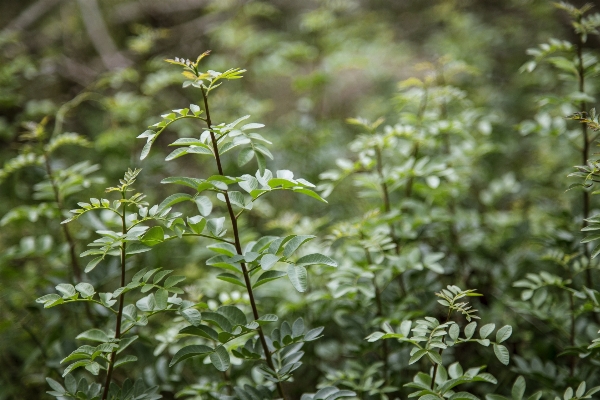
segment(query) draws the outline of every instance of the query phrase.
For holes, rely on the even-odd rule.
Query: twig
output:
[[[119,52],[114,42],[102,17],[101,11],[96,0],[78,0],[78,2],[85,28],[94,47],[100,56],[103,63],[107,69],[112,70],[130,66],[133,63]]]
[[[224,174],[220,158],[217,141],[213,131],[210,130],[212,125],[208,103],[207,93],[202,87],[202,93],[206,115],[206,123],[210,133],[215,157],[219,174],[224,176]],[[236,250],[239,255],[243,255],[240,239],[236,216],[230,201],[227,189],[223,192],[226,203],[233,230]],[[251,284],[249,273],[245,263],[241,262],[241,266],[253,314],[255,320],[259,320],[259,315]],[[266,361],[270,369],[275,371],[275,367],[272,359],[271,354],[261,327],[259,326],[257,330],[265,356]],[[285,400],[286,398],[281,381],[277,381],[278,394]]]
[[[1,35],[12,31],[23,31],[38,20],[45,15],[62,0],[39,0],[28,7],[16,18],[9,23],[1,33]]]

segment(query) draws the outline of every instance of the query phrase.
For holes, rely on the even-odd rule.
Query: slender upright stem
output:
[[[102,400],[106,400],[110,384],[112,377],[117,350],[115,348],[112,352],[109,359],[105,384],[102,397]],[[121,335],[121,326],[124,304],[124,297],[125,293],[121,293],[119,297],[119,307],[116,319],[115,335],[115,339],[120,339]],[[120,287],[125,287],[126,262],[126,242],[123,241],[121,248],[121,274]],[[127,232],[126,219],[126,203],[123,203],[123,211],[121,215],[122,225],[122,233],[124,237]],[[125,196],[125,192],[122,193],[123,199]]]
[[[456,254],[463,271],[464,285],[468,287],[467,282],[468,278],[464,278],[466,271],[466,264],[465,255],[460,248],[459,238],[459,234],[453,219],[449,223],[449,234],[452,248],[456,250]],[[444,98],[442,96],[440,103],[439,111],[441,120],[447,120],[449,116],[447,104]],[[437,84],[439,88],[443,88],[446,84],[443,65],[440,65],[437,71]],[[444,153],[449,156],[451,152],[450,132],[446,132],[443,136],[444,144]],[[449,200],[448,205],[452,217],[456,217],[456,204],[455,200],[452,196]],[[448,167],[452,167],[451,163],[448,163]]]
[[[574,293],[568,293],[569,298],[571,315],[570,332],[570,346],[573,347],[575,346],[575,325],[576,319],[575,314]],[[571,355],[570,366],[570,376],[573,377],[574,375],[577,358],[575,355]]]
[[[73,275],[76,281],[81,282],[81,269],[76,254],[75,243],[68,227],[67,224],[61,224],[61,228],[69,247],[70,262]],[[53,174],[48,153],[44,150],[43,155],[46,172],[50,181],[59,212],[60,214],[63,209],[63,205],[59,190]]]
[[[376,168],[381,184],[381,188],[383,196],[384,207],[384,211],[388,214],[391,210],[391,206],[390,201],[389,191],[383,172],[382,149],[378,146],[375,147],[376,157],[377,161]],[[400,248],[398,239],[395,234],[395,230],[393,225],[391,222],[389,225],[390,232],[390,236],[395,245],[396,254],[399,254]]]
[[[585,75],[582,51],[583,51],[583,39],[581,34],[577,34],[577,48],[578,70],[578,88],[580,93],[585,93]],[[590,142],[588,134],[588,127],[587,123],[582,123],[581,125],[583,145],[581,149],[582,165],[586,165],[588,161]],[[583,210],[583,215],[582,228],[587,227],[587,219],[589,218],[590,202],[590,193],[584,188],[582,192]],[[589,288],[593,287],[592,271],[588,268],[586,271],[586,283]],[[587,104],[583,99],[579,104],[579,108],[582,113],[587,111]],[[590,260],[590,254],[588,245],[586,242],[583,246],[586,259]],[[581,17],[578,18],[578,23],[581,23]]]
[[[386,182],[384,177],[383,170],[382,149],[377,145],[375,149],[377,163],[376,164],[376,168],[381,184],[381,190],[383,195],[384,211],[388,214],[391,210],[391,205],[389,193],[389,189]],[[396,255],[400,255],[400,242],[398,238],[395,233],[395,229],[393,223],[389,222],[390,237],[395,245],[395,251]],[[402,293],[406,295],[406,290],[403,279],[402,273],[398,275],[398,280]]]
[[[431,387],[430,385],[431,390],[434,390],[435,385],[435,381],[439,365],[440,364],[434,363],[433,371],[432,376]],[[449,308],[447,316],[445,323],[449,322],[452,311],[452,310],[453,309]],[[441,356],[443,352],[443,348],[440,348],[438,352],[440,356]],[[444,339],[443,342],[445,341]]]
[[[239,255],[243,255],[240,239],[236,216],[230,201],[227,189],[223,193],[231,222],[234,236],[234,243],[236,250]],[[242,262],[241,267],[253,314],[255,320],[259,319],[259,315],[251,284],[250,277],[246,264]],[[267,344],[262,328],[259,326],[257,330],[264,353],[267,364],[274,372],[276,370],[272,359],[270,350]],[[219,174],[224,176],[218,148],[218,144],[214,132],[210,131],[210,135]],[[206,90],[202,87],[202,92],[206,116],[206,124],[210,130],[212,125]],[[277,384],[279,395],[285,400],[286,398],[283,388],[282,383],[278,381]]]
[[[417,112],[418,128],[420,129],[422,125],[424,114],[427,108],[428,102],[428,88],[425,86],[423,95]],[[407,198],[410,198],[412,195],[413,182],[414,180],[412,176],[410,176],[407,182],[405,194]],[[419,153],[419,142],[418,137],[414,144],[411,155],[415,161],[415,163]]]
[[[377,308],[376,316],[380,317],[383,316],[383,307],[381,298],[381,294],[382,290],[378,287],[375,274],[372,279],[375,295],[375,300]],[[383,368],[383,376],[386,383],[388,383],[389,367],[388,361],[389,355],[388,345],[386,340],[382,340],[382,357],[384,365]],[[371,256],[369,250],[365,248],[365,257],[368,264],[371,265],[373,264]],[[364,235],[361,231],[361,238],[364,238]]]

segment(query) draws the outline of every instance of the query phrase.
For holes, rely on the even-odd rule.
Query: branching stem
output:
[[[434,390],[436,377],[439,365],[438,363],[434,363],[431,385],[431,390]],[[451,315],[452,311],[452,308],[449,308],[447,316],[445,323],[449,323]],[[441,347],[438,352],[441,358],[443,351]],[[445,341],[444,339],[443,342]]]
[[[389,353],[387,342],[386,340],[382,340],[382,357],[384,365],[383,366],[383,376],[386,383],[388,383],[389,367],[388,363]],[[375,298],[377,309],[376,316],[381,317],[383,316],[383,308],[381,298],[381,294],[382,290],[378,287],[375,274],[374,273],[373,280],[373,285],[375,294]],[[369,250],[366,248],[364,248],[366,260],[369,266],[373,264],[373,262]],[[364,235],[361,231],[361,238],[364,238]]]
[[[102,397],[102,400],[107,400],[108,392],[116,359],[117,350],[115,348],[112,352],[109,359],[105,384]],[[121,335],[121,326],[124,304],[124,297],[125,293],[121,293],[119,297],[119,306],[116,318],[115,339],[120,339]],[[125,287],[126,262],[126,248],[127,244],[124,240],[121,246],[121,276],[120,287]],[[123,203],[123,211],[121,215],[122,231],[123,236],[127,235],[126,212],[127,203]],[[122,191],[122,197],[125,198],[126,191]]]
[[[210,132],[211,140],[219,174],[224,176],[223,168],[221,163],[218,145],[214,132],[210,131],[212,125],[208,103],[207,91],[202,87],[202,93],[206,115],[206,123]],[[236,215],[233,209],[227,190],[223,192],[229,216],[231,221],[234,238],[234,243],[236,250],[239,255],[243,255],[240,239]],[[253,314],[255,320],[259,320],[259,315],[251,284],[249,273],[245,263],[241,262],[241,266]],[[276,370],[263,332],[260,326],[257,329],[268,367],[274,371]],[[283,388],[282,383],[278,381],[277,388],[280,396],[285,400],[286,398]]]
[[[70,262],[73,276],[77,282],[81,282],[81,269],[76,255],[75,242],[66,223],[60,225],[69,247]],[[51,185],[59,213],[62,214],[63,208],[63,203],[52,169],[48,153],[44,149],[43,155],[46,172]]]
[[[582,35],[580,32],[577,36],[577,48],[578,70],[578,88],[580,93],[585,93],[585,74],[583,56],[583,40]],[[582,165],[586,165],[589,157],[589,148],[591,143],[588,134],[588,123],[580,123],[582,132],[583,146],[581,150],[582,161]],[[582,192],[583,212],[582,228],[587,227],[587,219],[589,218],[590,202],[590,193],[584,188]],[[591,269],[587,269],[586,274],[586,283],[589,288],[593,287],[593,282]],[[583,99],[579,104],[580,112],[587,112],[587,104]],[[588,244],[583,244],[585,257],[589,262],[590,254]],[[576,22],[581,23],[581,15]]]

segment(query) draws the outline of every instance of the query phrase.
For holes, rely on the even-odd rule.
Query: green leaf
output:
[[[269,271],[265,272],[261,275],[253,286],[255,288],[263,285],[271,281],[276,280],[286,275],[287,275],[287,273],[282,271]]]
[[[452,340],[456,341],[459,336],[460,332],[460,329],[458,325],[456,324],[452,324],[449,329],[448,331],[449,335]]]
[[[203,312],[203,320],[211,322],[216,325],[224,331],[231,332],[233,329],[232,323],[230,321],[227,317],[219,313],[210,311]]]
[[[94,375],[98,375],[100,371],[101,367],[97,362],[93,361],[91,363],[85,366],[86,371],[87,370]]]
[[[218,341],[218,332],[211,328],[205,325],[201,325],[197,326],[189,326],[184,328],[179,331],[180,334],[186,334],[203,337],[210,340]]]
[[[228,370],[230,365],[230,358],[228,353],[226,349],[222,346],[218,346],[213,353],[210,354],[210,359],[212,363],[216,369],[223,372]]]
[[[161,180],[161,183],[164,184],[171,183],[178,184],[189,187],[195,190],[199,187],[199,185],[203,184],[205,181],[201,179],[185,177],[169,177]]]
[[[184,276],[171,276],[167,278],[164,283],[164,288],[166,288],[167,289],[172,287],[186,279],[186,277]]]
[[[145,245],[151,247],[160,243],[164,241],[164,232],[162,227],[158,226],[154,226],[147,231],[143,236],[140,241]]]
[[[247,325],[247,320],[246,315],[238,308],[234,306],[221,306],[216,312],[226,317],[230,321],[233,326],[238,325]]]
[[[470,393],[466,392],[457,392],[450,396],[449,400],[478,400],[480,399],[476,396]]]
[[[511,336],[512,332],[512,327],[509,325],[505,325],[497,331],[496,336],[496,342],[499,343],[503,342],[506,340]]]
[[[467,325],[464,329],[466,339],[471,339],[475,331],[477,324],[476,322],[472,322],[468,324]]]
[[[189,110],[190,109],[194,115],[195,116],[199,116],[202,112],[202,111],[199,106],[194,104],[190,104]]]
[[[130,362],[134,362],[138,360],[136,356],[131,355],[127,355],[117,359],[114,364],[114,368],[116,368],[120,366]]]
[[[209,150],[210,150],[210,147],[198,139],[196,138],[180,138],[173,142],[168,146],[196,146],[205,148]]]
[[[188,308],[180,311],[180,312],[184,319],[194,326],[198,326],[200,323],[202,318],[202,314],[197,310],[193,308]]]
[[[295,289],[299,292],[305,292],[307,288],[307,273],[306,269],[302,266],[293,265],[289,265],[287,272],[288,277]]]
[[[167,308],[168,293],[166,289],[161,288],[156,291],[154,295],[155,300],[156,304],[156,309],[161,310],[163,310]]]
[[[419,360],[428,353],[427,350],[423,349],[416,351],[411,357],[409,360],[408,364],[410,365],[413,364]]]
[[[123,336],[119,342],[119,347],[116,354],[120,354],[122,352],[130,345],[140,337],[136,335],[131,336],[127,337],[123,338]]]
[[[93,286],[91,284],[83,282],[79,282],[75,287],[76,290],[85,298],[91,298],[95,294],[95,290]]]
[[[207,221],[207,228],[212,235],[219,237],[223,235],[225,231],[223,226],[225,221],[225,217],[221,217],[219,218],[212,218],[208,220]]]
[[[191,345],[182,348],[175,354],[169,365],[170,368],[180,362],[192,357],[203,355],[211,354],[213,351],[213,349],[207,346],[203,345]]]
[[[278,319],[277,315],[273,314],[266,314],[262,316],[256,321],[265,322],[276,322]]]
[[[178,158],[184,155],[188,154],[188,152],[189,148],[185,147],[181,148],[178,148],[171,152],[165,159],[165,161],[170,161],[174,159]]]
[[[72,371],[78,368],[87,366],[87,365],[91,364],[91,361],[89,360],[81,360],[83,361],[78,361],[69,365],[64,371],[62,376],[64,377]]]
[[[152,283],[155,285],[157,285],[168,275],[174,271],[172,270],[162,270],[157,273],[154,276]]]
[[[524,378],[522,377],[524,376],[519,376],[516,380],[512,388],[511,395],[512,393],[512,400],[522,400],[523,397],[525,392],[526,387],[526,383]]]
[[[509,360],[510,358],[508,349],[505,346],[497,344],[493,344],[494,353],[498,359],[502,364],[507,365],[509,364]]]
[[[283,257],[272,254],[266,254],[264,255],[263,255],[259,262],[262,269],[265,270],[269,270]]]
[[[61,384],[54,380],[50,378],[47,377],[45,378],[49,386],[60,395],[62,395],[66,394],[66,390],[65,389]],[[46,392],[49,393],[50,395],[50,392]]]
[[[93,341],[101,342],[103,343],[108,342],[111,340],[105,332],[99,329],[90,329],[76,336],[76,339],[88,340]]]
[[[73,297],[78,294],[74,286],[70,284],[60,284],[55,287],[58,292],[61,293],[64,298],[69,298]]]
[[[187,218],[187,223],[194,233],[199,234],[201,234],[204,229],[206,225],[206,221],[202,216],[198,215],[196,216]]]
[[[298,235],[291,239],[285,244],[284,249],[283,256],[287,258],[293,254],[300,246],[316,237],[312,235]]]
[[[266,125],[259,123],[248,123],[250,124],[246,124],[240,128],[242,131],[251,130],[262,128]]]
[[[234,245],[233,245],[229,243],[219,243],[207,246],[207,248],[217,253],[224,254],[231,257],[232,256],[237,255],[237,251]]]
[[[149,251],[152,249],[148,246],[140,242],[134,242],[128,244],[126,249],[126,253],[129,257],[129,255],[137,254]]]
[[[315,192],[309,189],[303,188],[293,188],[295,189],[291,189],[295,192],[307,195],[322,202],[327,203],[329,203],[328,202]]]
[[[217,275],[217,279],[231,283],[245,288],[246,287],[245,283],[241,281],[238,277],[230,273],[224,273]]]
[[[266,167],[266,161],[264,155],[260,153],[256,152],[255,151],[255,155],[258,165],[259,171],[261,175],[265,173]]]
[[[212,203],[208,197],[204,196],[199,196],[194,199],[194,200],[199,211],[201,215],[205,217],[209,215],[212,211],[212,207],[213,207]]]
[[[320,265],[327,265],[332,267],[336,267],[338,266],[337,262],[330,258],[324,255],[317,253],[313,253],[315,254],[310,254],[302,257],[295,262],[296,266]]]
[[[136,306],[142,311],[146,312],[150,312],[154,310],[156,308],[156,304],[153,293],[146,296],[140,299],[136,302]]]
[[[242,166],[246,164],[250,161],[251,161],[254,156],[254,150],[250,147],[242,149],[238,155],[238,166]]]
[[[162,201],[158,207],[158,212],[160,212],[169,207],[170,207],[175,204],[185,201],[191,200],[192,196],[188,194],[182,193],[177,193],[167,197],[166,199]]]
[[[428,358],[433,362],[437,364],[442,365],[442,358],[438,351],[434,350],[429,350],[427,353]]]
[[[100,262],[103,258],[103,256],[92,259],[86,266],[84,272],[87,273],[93,270]]]
[[[491,323],[489,324],[487,324],[481,327],[479,332],[480,334],[481,339],[485,339],[486,338],[493,332],[495,328],[495,324]]]
[[[299,337],[304,333],[305,327],[304,320],[301,318],[297,318],[292,325],[292,337],[295,338]]]

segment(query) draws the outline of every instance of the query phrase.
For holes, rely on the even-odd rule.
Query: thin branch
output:
[[[215,157],[219,174],[224,176],[224,174],[220,158],[218,146],[214,132],[210,130],[212,125],[206,90],[202,87],[202,93],[206,115],[206,121],[211,137]],[[234,235],[236,252],[240,255],[243,255],[236,217],[227,191],[224,191],[224,195]],[[246,264],[244,262],[240,263],[252,310],[255,320],[259,320],[259,315],[251,284],[250,278]],[[263,332],[260,325],[257,330],[265,356],[269,368],[275,371],[275,367]],[[285,400],[286,398],[282,384],[279,380],[277,384],[279,395]]]
[[[577,48],[578,70],[578,76],[579,92],[585,93],[585,74],[583,57],[582,53],[583,49],[583,40],[582,35],[580,32],[577,36]],[[583,146],[581,153],[583,166],[587,164],[589,156],[589,151],[590,141],[588,135],[588,127],[587,123],[581,123]],[[586,189],[582,190],[583,212],[582,229],[587,226],[587,220],[589,216],[590,204],[590,194]],[[587,270],[586,279],[586,283],[588,287],[593,287],[593,280],[591,270]],[[589,260],[590,256],[589,245],[586,243],[583,244],[585,257]],[[580,112],[587,112],[587,106],[586,102],[582,100],[580,103]],[[581,23],[581,15],[576,22]]]
[[[63,0],[39,0],[28,7],[16,18],[11,21],[1,33],[2,35],[12,31],[23,31],[47,14],[52,8]]]
[[[119,52],[114,42],[102,17],[101,11],[96,0],[77,0],[78,2],[85,28],[94,47],[100,56],[103,63],[107,69],[112,70],[130,66],[133,63]]]
[[[138,21],[148,15],[158,18],[163,18],[167,14],[193,11],[203,7],[208,3],[206,0],[171,0],[167,1],[161,0],[140,0],[133,2],[128,2],[115,5],[111,15],[111,19],[119,23],[127,23],[133,21]]]
[[[102,400],[107,400],[108,392],[116,359],[117,349],[114,349],[111,354],[108,366],[104,389],[103,391]],[[122,333],[121,330],[121,326],[124,304],[124,292],[122,292],[119,297],[119,309],[116,318],[115,339],[120,339]],[[125,287],[126,263],[126,251],[127,243],[123,240],[121,247],[121,278],[120,287]],[[122,233],[124,236],[127,234],[126,213],[127,204],[124,204],[123,208],[123,212],[121,217]],[[122,197],[125,198],[126,191],[122,192]]]
[[[73,276],[76,281],[81,282],[81,270],[76,253],[75,242],[71,234],[67,224],[60,224],[64,235],[69,247],[69,252]],[[59,213],[62,213],[63,209],[63,205],[58,186],[55,180],[48,153],[44,149],[43,156],[46,170],[53,192]]]

